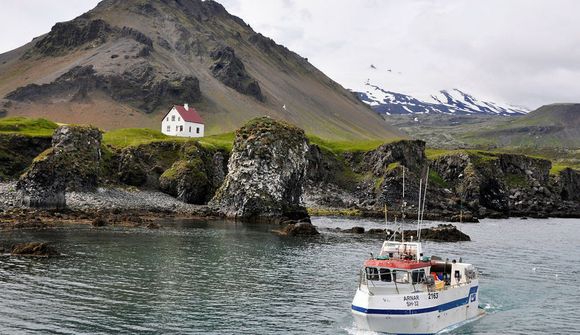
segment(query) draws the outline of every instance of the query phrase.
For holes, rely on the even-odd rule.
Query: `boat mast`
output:
[[[420,221],[421,226],[422,224],[424,215],[426,200],[426,196],[428,183],[429,179],[430,168],[428,165],[426,179],[423,192],[423,199],[421,203],[422,207],[421,210]],[[420,230],[419,233],[418,237],[420,240]]]
[[[406,167],[402,166],[403,176],[403,182],[402,195],[401,214],[401,241],[404,242],[404,230],[402,226],[403,221],[404,223],[405,215],[405,209],[406,205],[405,198],[405,168]]]
[[[422,185],[423,179],[420,179],[419,194],[418,200],[417,217],[417,241],[420,242],[420,235],[421,217],[421,207],[422,189]]]

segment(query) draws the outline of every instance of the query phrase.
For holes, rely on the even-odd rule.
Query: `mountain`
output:
[[[265,115],[286,120],[320,137],[344,140],[392,138],[402,136],[399,131],[385,123],[382,118],[342,87],[313,66],[306,59],[256,32],[241,19],[230,14],[218,2],[195,0],[103,0],[92,10],[69,22],[58,23],[46,34],[17,49],[0,55],[0,98],[0,115],[45,117],[59,122],[76,123],[90,123],[106,129],[132,127],[159,128],[162,116],[174,104],[188,103],[196,108],[205,120],[207,134],[227,132],[237,128],[250,118]]]
[[[476,131],[466,134],[465,139],[474,143],[504,147],[519,147],[542,148],[553,147],[573,149],[580,149],[580,104],[553,104],[540,107],[540,108],[531,112],[527,115],[488,127],[481,127]]]
[[[462,115],[499,115],[506,116],[523,115],[529,112],[525,108],[518,107],[480,100],[458,89],[446,90],[442,90],[425,101],[411,96],[382,89],[378,86],[366,83],[364,92],[355,92],[360,100],[370,105],[372,109],[381,114],[391,115],[396,114],[439,114]]]

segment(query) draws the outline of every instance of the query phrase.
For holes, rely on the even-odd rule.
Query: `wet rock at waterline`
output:
[[[218,211],[231,218],[254,221],[261,221],[280,222],[286,219],[300,219],[308,216],[306,210],[300,203],[307,164],[306,155],[308,148],[308,143],[303,130],[289,124],[266,117],[261,117],[253,120],[237,131],[234,146],[228,166],[228,173],[222,185],[209,204]]]
[[[471,241],[470,237],[466,234],[460,231],[456,226],[449,224],[440,224],[440,225],[433,227],[421,229],[421,240],[437,241],[442,242],[450,242]],[[366,234],[390,238],[394,235],[394,240],[400,240],[402,236],[399,232],[376,228],[367,230]],[[366,231],[361,227],[354,227],[349,229],[339,230],[342,233],[362,234]],[[405,240],[417,240],[417,230],[405,230],[404,233]]]
[[[320,234],[315,227],[315,226],[310,223],[306,222],[298,222],[300,223],[286,225],[282,230],[273,231],[277,234],[281,236],[315,236]]]
[[[11,255],[16,256],[30,256],[43,257],[58,256],[61,254],[54,248],[47,243],[35,242],[31,242],[29,243],[23,243],[14,245],[11,250]]]

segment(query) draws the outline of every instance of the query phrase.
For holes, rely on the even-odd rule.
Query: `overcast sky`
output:
[[[428,95],[441,89],[460,88],[476,96],[533,108],[552,102],[580,102],[580,1],[572,0],[298,0],[220,0],[222,4],[232,13],[242,18],[256,30],[299,53],[332,78],[348,88],[360,89],[368,79],[385,89],[422,96]],[[0,14],[0,52],[11,50],[48,31],[55,22],[72,19],[96,5],[99,0],[0,0],[2,7]]]

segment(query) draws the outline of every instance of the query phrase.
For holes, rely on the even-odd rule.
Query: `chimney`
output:
[[[185,110],[189,110],[189,106],[186,102],[184,105]]]

